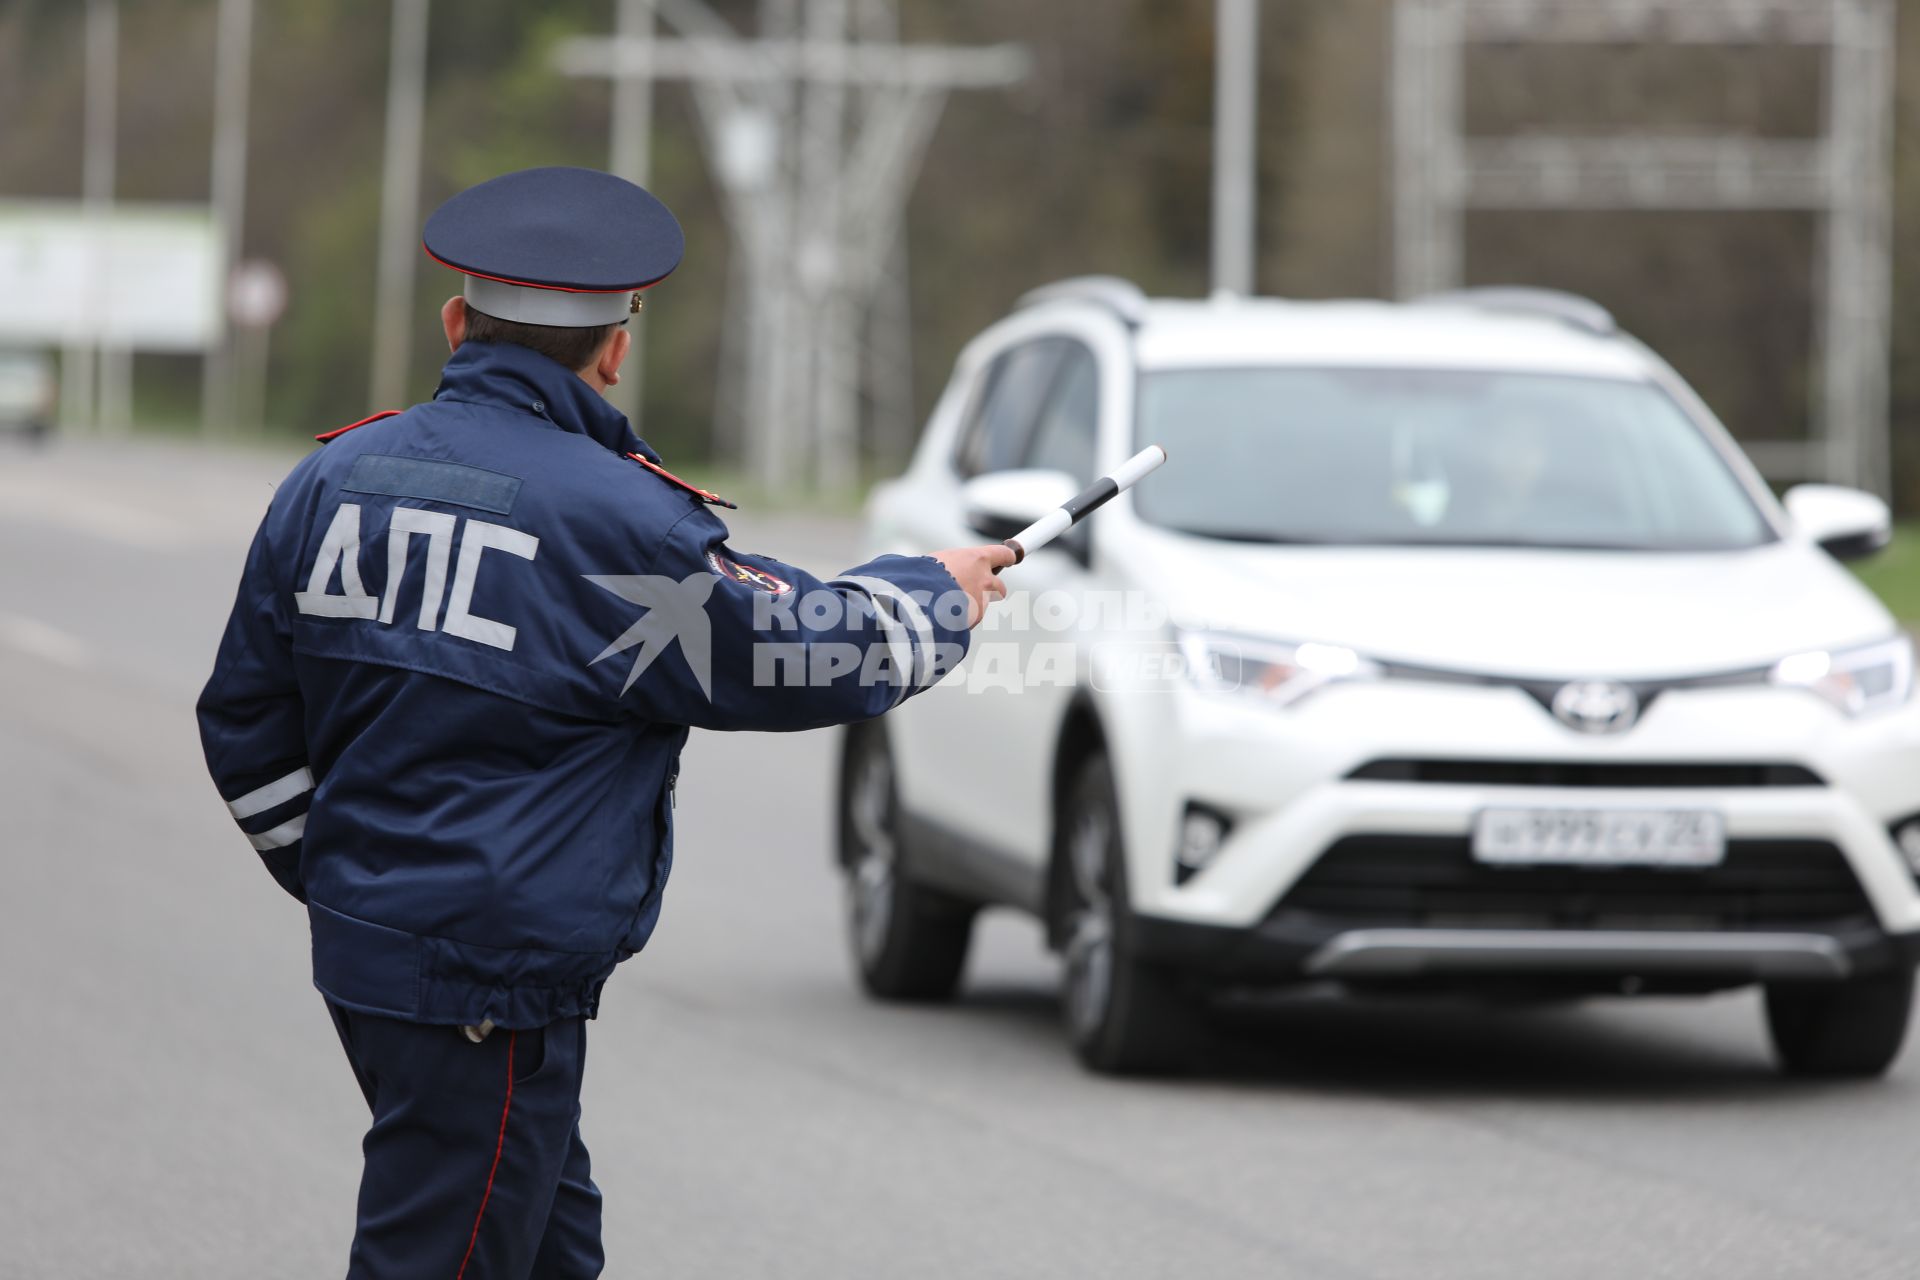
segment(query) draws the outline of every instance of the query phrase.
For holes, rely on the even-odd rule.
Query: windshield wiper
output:
[[[1368,544],[1416,547],[1490,549],[1625,551],[1646,551],[1658,549],[1651,545],[1614,542],[1543,540],[1516,538],[1463,538],[1399,539]]]
[[[1202,529],[1170,526],[1174,532],[1215,540],[1240,543],[1271,545],[1297,545],[1382,548],[1464,548],[1586,550],[1646,550],[1644,546],[1610,543],[1547,542],[1513,538],[1453,538],[1353,537],[1305,536],[1250,529]]]
[[[1251,529],[1203,529],[1168,526],[1171,531],[1190,536],[1237,543],[1270,545],[1384,548],[1499,549],[1647,553],[1700,553],[1748,549],[1742,546],[1636,543],[1588,541],[1550,541],[1515,538],[1381,538],[1306,536]]]
[[[1328,545],[1328,539],[1281,534],[1261,530],[1243,529],[1201,529],[1170,526],[1171,531],[1185,535],[1229,542],[1278,545]]]

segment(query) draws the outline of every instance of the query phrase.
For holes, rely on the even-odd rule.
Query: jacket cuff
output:
[[[950,572],[932,556],[886,555],[847,571],[838,580],[855,582],[875,598],[876,608],[884,609],[914,639],[915,657],[908,693],[929,687],[955,668],[968,652],[971,633],[967,624],[968,598]]]

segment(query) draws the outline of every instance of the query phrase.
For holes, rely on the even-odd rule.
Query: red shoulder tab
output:
[[[731,509],[738,509],[737,504],[721,497],[715,493],[700,488],[680,478],[638,453],[629,453],[627,456],[658,476],[692,494],[705,503]]]
[[[318,434],[314,438],[319,442],[324,443],[357,428],[398,414],[402,412],[398,410],[388,410],[375,413],[356,422]]]

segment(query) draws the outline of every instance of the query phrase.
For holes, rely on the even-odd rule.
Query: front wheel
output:
[[[865,990],[878,998],[907,1001],[950,1000],[957,990],[969,947],[976,908],[911,881],[903,864],[897,794],[887,734],[875,723],[850,728],[843,758],[839,820],[841,861],[846,874],[845,917],[850,949]]]
[[[1199,1024],[1194,1005],[1181,988],[1177,975],[1133,954],[1117,796],[1110,766],[1105,757],[1097,754],[1084,763],[1060,813],[1060,846],[1056,867],[1054,936],[1059,940],[1065,965],[1062,1005],[1065,1028],[1077,1056],[1089,1069],[1110,1074],[1160,1074],[1187,1065]]]
[[[1879,1076],[1887,1071],[1900,1052],[1908,1025],[1915,988],[1914,971],[1903,968],[1897,972],[1827,984],[1777,984],[1766,987],[1766,1015],[1772,1042],[1784,1069],[1794,1075],[1835,1078]]]

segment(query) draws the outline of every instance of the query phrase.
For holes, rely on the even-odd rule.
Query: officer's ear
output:
[[[596,372],[603,383],[609,387],[619,384],[619,371],[631,348],[632,338],[630,332],[623,326],[615,329],[601,349],[594,366]]]
[[[447,300],[441,309],[441,317],[450,352],[458,349],[466,337],[467,330],[466,307],[463,295],[455,295]]]

